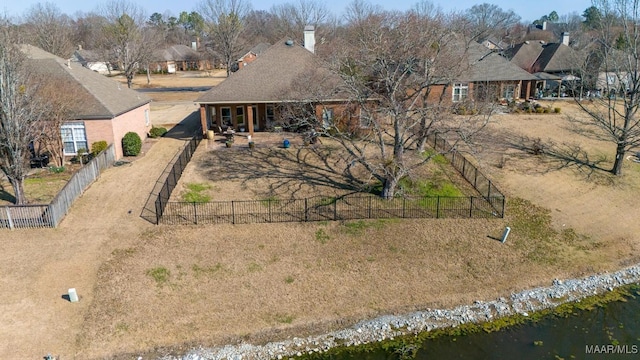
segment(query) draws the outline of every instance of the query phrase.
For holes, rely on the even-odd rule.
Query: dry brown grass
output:
[[[57,230],[12,231],[10,241],[3,241],[0,290],[5,296],[0,308],[0,322],[10,325],[0,328],[0,358],[34,358],[53,351],[65,358],[131,358],[131,354],[180,352],[190,346],[234,343],[241,340],[263,342],[327,331],[382,313],[402,312],[427,307],[448,307],[478,299],[493,299],[517,290],[549,284],[551,280],[610,270],[639,261],[640,244],[636,197],[640,188],[640,164],[625,163],[625,176],[618,178],[549,160],[507,147],[505,140],[539,137],[543,140],[578,141],[592,154],[610,154],[610,145],[584,139],[567,129],[570,104],[562,104],[561,115],[503,115],[496,118],[476,160],[509,197],[505,219],[440,219],[197,226],[174,227],[149,225],[135,216],[167,161],[177,150],[179,143],[167,137],[157,142],[149,153],[128,167],[110,169],[83,196]],[[252,158],[239,139],[236,149],[224,149],[219,142],[204,142],[183,180],[189,182],[212,181],[229,184],[223,196],[258,196],[269,189],[224,172],[233,166],[250,178]],[[70,305],[59,298],[72,284],[80,289],[81,303]],[[506,244],[496,241],[506,225],[513,228]],[[262,169],[264,176],[282,164],[274,161],[272,170]],[[264,184],[280,184],[276,176]]]

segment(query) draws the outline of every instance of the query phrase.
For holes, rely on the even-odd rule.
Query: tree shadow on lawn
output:
[[[604,167],[605,164],[610,164],[610,162],[605,156],[599,155],[594,158],[580,145],[575,143],[556,143],[550,139],[545,140],[517,134],[510,133],[503,136],[501,139],[505,148],[510,149],[519,150],[521,159],[536,157],[544,163],[534,168],[528,168],[527,171],[533,174],[545,174],[551,172],[569,168],[575,170],[587,179],[592,179],[594,176],[610,174],[610,170]]]
[[[267,193],[259,194],[266,196],[283,195],[287,194],[292,198],[299,198],[308,197],[309,188],[314,194],[332,194],[337,190],[344,193],[354,193],[364,191],[366,184],[345,172],[346,164],[336,157],[331,157],[333,150],[327,147],[315,148],[302,147],[285,149],[273,146],[267,147],[257,147],[253,149],[237,147],[222,148],[209,152],[205,158],[196,164],[199,171],[209,180],[239,182],[244,186],[252,188],[251,183],[265,181],[269,183]],[[257,192],[263,190],[254,188]]]

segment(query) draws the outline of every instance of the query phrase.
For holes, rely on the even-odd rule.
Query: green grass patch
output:
[[[295,318],[295,316],[287,314],[276,314],[274,317],[275,321],[279,323],[287,324],[291,324]]]
[[[442,154],[438,153],[433,149],[429,148],[422,153],[422,156],[426,158],[431,157],[430,161],[431,161],[436,164],[440,165],[444,165],[449,163],[448,159]]]
[[[248,265],[248,271],[251,273],[258,272],[262,270],[262,266],[254,262],[253,262]]]
[[[192,265],[192,270],[196,278],[203,276],[210,276],[223,270],[223,265],[219,263],[214,264],[216,265],[202,267],[202,266],[195,264]]]
[[[156,267],[146,271],[146,274],[152,278],[156,283],[157,285],[161,287],[169,282],[169,281],[171,274],[169,270],[167,268],[163,267]]]
[[[202,193],[210,189],[211,189],[211,185],[207,184],[197,183],[189,183],[185,185],[187,189],[187,191],[183,193],[182,197],[184,202],[201,203],[205,203],[211,201],[211,197],[210,195]]]
[[[279,204],[280,200],[275,196],[271,196],[264,199],[260,200],[260,202],[263,206],[268,207],[272,205],[276,205]]]
[[[285,283],[290,284],[294,282],[295,280],[293,276],[287,276],[285,279]]]
[[[384,228],[387,224],[399,221],[398,219],[378,219],[374,220],[362,220],[347,222],[342,223],[342,231],[349,235],[360,235],[364,234],[367,229],[371,228],[377,230]]]
[[[399,186],[405,194],[414,196],[429,197],[459,197],[464,196],[464,193],[454,184],[448,180],[438,179],[440,181],[426,180],[414,180],[408,177],[405,177],[399,181]]]
[[[322,229],[318,229],[315,233],[315,237],[316,241],[320,242],[321,244],[325,244],[326,242],[330,240],[330,236],[327,234],[325,230],[321,228]]]

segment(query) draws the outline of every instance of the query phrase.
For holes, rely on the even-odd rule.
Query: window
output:
[[[240,106],[238,107],[236,107],[236,119],[238,126],[243,125],[245,124],[244,109],[244,107]]]
[[[65,124],[61,126],[61,134],[63,142],[64,148],[64,155],[76,155],[79,149],[83,149],[88,150],[88,146],[85,131],[85,127],[83,123],[75,123],[73,124]]]
[[[503,89],[502,98],[510,100],[514,99],[515,89],[515,85],[513,84],[505,84],[503,87]]]
[[[150,120],[149,109],[145,109],[144,111],[145,121],[145,125],[148,126],[150,125]]]
[[[230,107],[223,107],[219,110],[221,110],[221,117],[222,125],[225,126],[233,126],[232,122],[231,109]]]
[[[266,118],[267,124],[271,124],[274,121],[275,117],[275,112],[274,105],[272,104],[267,104],[266,107]]]
[[[322,114],[322,118],[323,126],[325,129],[330,127],[333,125],[334,115],[333,109],[329,108],[324,108]]]
[[[610,74],[608,74],[607,77],[607,85],[614,85],[616,82],[616,75]]]
[[[463,100],[467,99],[468,93],[468,84],[466,83],[455,83],[453,87],[453,96],[452,101],[455,102],[463,101]]]

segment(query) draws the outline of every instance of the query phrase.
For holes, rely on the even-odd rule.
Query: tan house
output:
[[[90,150],[92,143],[99,141],[105,141],[109,144],[115,144],[116,158],[123,157],[122,139],[127,132],[136,132],[144,141],[151,127],[150,114],[150,98],[143,94],[128,88],[119,82],[109,78],[82,66],[78,63],[65,60],[34,46],[26,45],[22,49],[33,63],[35,69],[50,78],[59,80],[75,88],[70,90],[81,98],[73,110],[74,116],[62,125],[61,130],[65,156],[76,156],[80,149]]]
[[[203,131],[231,128],[251,132],[265,130],[286,122],[283,108],[292,103],[305,104],[315,114],[318,121],[333,122],[352,122],[358,115],[356,110],[344,105],[348,100],[345,95],[337,92],[340,78],[326,69],[325,65],[314,54],[313,28],[306,27],[305,32],[305,42],[304,46],[293,40],[284,39],[272,45],[255,60],[244,66],[243,70],[231,74],[229,78],[205,93],[197,101],[200,105],[201,120]]]
[[[198,51],[191,47],[184,45],[174,45],[167,48],[159,50],[154,53],[154,59],[149,65],[149,69],[152,71],[159,72],[174,73],[178,71],[203,70],[207,70],[211,68],[208,61],[204,60],[202,55]]]
[[[258,56],[269,48],[272,45],[268,43],[260,43],[254,47],[237,60],[237,67],[235,71],[240,70],[255,60]]]

